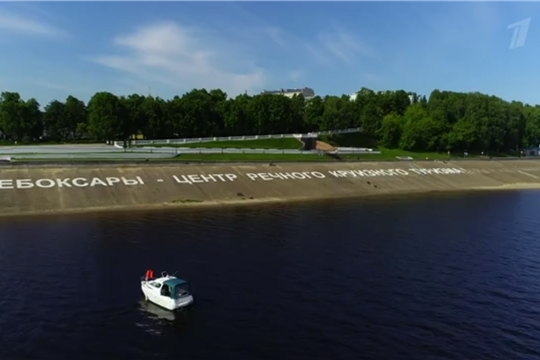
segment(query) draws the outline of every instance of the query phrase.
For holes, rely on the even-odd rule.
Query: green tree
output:
[[[223,133],[224,136],[230,136],[252,134],[256,134],[255,130],[254,119],[248,113],[249,105],[253,98],[245,94],[242,94],[233,99],[228,99],[224,105],[223,124],[224,128]]]
[[[88,114],[86,106],[84,102],[72,96],[68,96],[65,102],[65,125],[68,131],[68,139],[79,139],[83,137],[86,132],[86,128],[88,124]]]
[[[53,100],[45,107],[43,116],[44,122],[44,126],[46,130],[46,134],[48,138],[54,141],[64,141],[68,138],[70,130],[66,123],[66,113],[65,104],[57,100]]]
[[[423,105],[420,104],[416,104],[409,107],[404,114],[404,127],[400,143],[401,148],[408,150],[414,150],[418,151],[425,150],[434,150],[438,147],[440,138],[442,134],[440,124],[431,118]]]
[[[445,138],[446,150],[452,150],[465,151],[473,148],[478,141],[477,132],[474,123],[463,118],[457,121],[452,127],[451,131],[445,134]]]
[[[19,93],[13,92],[3,92],[0,96],[0,128],[5,137],[18,142],[27,141],[38,140],[40,136],[39,131],[42,127],[42,119],[39,104],[35,99],[30,99],[26,102],[21,99]]]
[[[304,113],[304,126],[307,131],[316,131],[322,129],[323,119],[325,108],[324,100],[320,96],[316,96],[308,102],[306,102]]]
[[[380,140],[380,144],[385,147],[390,148],[395,148],[399,147],[400,142],[403,130],[403,120],[401,116],[394,112],[385,116],[382,121],[381,127],[378,132],[378,136]]]
[[[196,89],[168,100],[134,94],[121,98],[107,92],[97,92],[86,105],[71,95],[64,102],[52,101],[41,111],[35,99],[24,100],[16,92],[5,92],[0,95],[0,130],[2,138],[18,141],[39,141],[44,132],[51,140],[62,141],[91,137],[97,140],[128,140],[133,134],[141,134],[146,138],[202,137],[234,136],[275,133],[296,133],[361,127],[364,133],[352,142],[378,143],[386,147],[400,147],[408,150],[427,151],[452,149],[458,151],[467,150],[471,152],[490,151],[518,152],[523,147],[540,144],[540,106],[506,101],[495,96],[478,93],[463,93],[434,89],[428,97],[403,90],[378,92],[363,87],[352,102],[348,95],[317,97],[307,100],[300,96],[289,97],[265,94],[251,96],[243,94],[230,99],[221,89]]]
[[[123,127],[122,136],[123,140],[130,138],[136,135],[140,130],[144,128],[144,124],[148,123],[149,119],[148,120],[147,112],[143,106],[146,97],[135,94],[133,94],[126,97],[120,97],[121,109],[121,120]]]
[[[139,131],[143,134],[144,138],[149,139],[165,138],[168,136],[172,136],[171,126],[167,112],[167,104],[163,99],[150,96],[144,98],[144,100],[141,105],[142,110],[144,114],[144,118],[146,121],[139,124]]]
[[[108,92],[97,92],[90,100],[88,104],[88,129],[91,135],[97,139],[103,141],[120,140],[126,140],[129,135],[126,138],[126,127],[123,125],[126,119],[125,110],[119,98]]]
[[[39,141],[42,137],[44,129],[43,122],[43,114],[40,109],[40,105],[36,99],[32,98],[23,103],[23,112],[22,116],[24,120],[25,128],[25,133],[24,135],[27,141]]]

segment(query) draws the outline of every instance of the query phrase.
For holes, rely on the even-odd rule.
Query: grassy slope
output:
[[[351,133],[332,136],[322,136],[320,140],[327,142],[333,146],[348,147],[365,147],[372,148],[381,152],[381,154],[344,154],[340,156],[345,159],[356,159],[360,160],[364,159],[381,160],[396,160],[396,157],[410,157],[414,159],[442,159],[440,160],[463,158],[463,154],[456,152],[449,155],[445,152],[415,152],[398,149],[388,149],[383,147],[379,147],[375,141],[367,137],[362,133]],[[494,157],[500,157],[517,156],[517,154],[495,153],[497,154],[485,154]],[[477,158],[484,157],[480,154],[475,154],[469,153],[468,157],[471,158],[475,157]]]
[[[335,146],[346,147],[368,147],[379,150],[382,154],[343,154],[339,157],[344,160],[396,160],[396,157],[409,157],[417,160],[434,159],[445,160],[463,158],[462,154],[455,153],[450,156],[445,152],[412,152],[395,149],[377,148],[377,144],[362,133],[351,133],[332,136],[321,136],[320,140]],[[294,154],[181,154],[172,159],[178,161],[290,161],[331,161],[330,156],[321,156],[314,154],[298,155]],[[279,139],[268,139],[237,141],[228,141],[182,144],[161,144],[152,146],[159,147],[181,147],[232,148],[261,149],[299,149],[302,144],[295,138],[281,138]],[[109,161],[102,158],[92,158],[92,154],[88,154],[88,159],[37,159],[19,160],[28,161]],[[171,159],[148,159],[152,162],[171,161]],[[516,156],[513,154],[489,154],[493,156]],[[145,155],[141,152],[139,160],[145,160]],[[479,157],[479,154],[469,154],[469,157]],[[115,161],[120,159],[109,159]]]

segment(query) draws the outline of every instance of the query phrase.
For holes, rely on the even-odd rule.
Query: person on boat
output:
[[[170,292],[169,286],[165,285],[163,285],[161,289],[161,295],[166,297],[170,297],[171,293]]]

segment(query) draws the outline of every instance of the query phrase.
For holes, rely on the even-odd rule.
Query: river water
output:
[[[540,191],[523,191],[386,199],[361,199],[356,201],[188,212],[117,213],[0,220],[0,359],[280,359],[475,359],[534,359],[540,357]],[[174,272],[191,282],[196,304],[190,309],[175,315],[143,302],[138,278],[149,268]]]

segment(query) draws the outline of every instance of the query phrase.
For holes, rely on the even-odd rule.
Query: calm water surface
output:
[[[195,212],[121,213],[63,217],[8,219],[0,222],[0,359],[289,359],[513,359],[540,359],[540,192],[489,193],[387,200],[375,199],[333,203]],[[196,304],[189,310],[175,315],[144,303],[138,279],[147,268],[174,272],[191,282]]]

